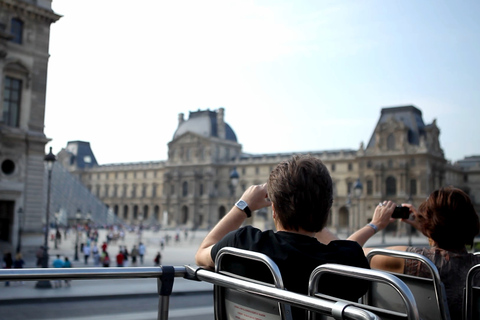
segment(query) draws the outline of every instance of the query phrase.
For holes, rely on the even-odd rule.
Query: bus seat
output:
[[[480,264],[479,264],[472,267],[467,274],[465,290],[465,297],[463,305],[464,315],[464,319],[471,320],[476,319],[480,319],[480,287],[474,284],[478,281],[474,281],[474,280],[480,271]]]
[[[400,258],[418,260],[430,270],[431,278],[427,278],[397,273],[391,273],[403,281],[409,288],[413,294],[417,303],[420,317],[425,320],[446,320],[450,319],[448,305],[444,286],[442,282],[437,268],[429,259],[422,255],[416,253],[392,250],[388,249],[373,249],[366,255],[369,263],[374,255],[383,255]],[[379,284],[373,286],[369,296],[366,298],[371,300],[370,304],[383,307],[385,301],[384,297],[392,294],[391,288]]]
[[[215,320],[229,319],[260,318],[284,320],[292,320],[291,306],[281,303],[252,294],[220,286],[214,286],[214,298]],[[274,287],[281,289],[285,289],[278,265],[266,255],[256,252],[228,247],[224,247],[218,253],[215,262],[215,272],[236,278]]]
[[[321,285],[321,276],[325,274],[333,274],[370,281],[372,289],[375,284],[380,283],[391,288],[393,295],[383,296],[387,303],[381,305],[372,305],[362,302],[347,302],[352,305],[372,312],[384,320],[399,320],[412,319],[419,320],[420,318],[414,296],[408,287],[399,279],[393,275],[385,272],[337,264],[325,264],[317,267],[311,274],[309,284],[309,295],[324,299],[328,299],[332,301],[346,301],[335,297],[325,295],[320,293],[319,289]],[[309,319],[333,319],[333,318],[309,312]]]

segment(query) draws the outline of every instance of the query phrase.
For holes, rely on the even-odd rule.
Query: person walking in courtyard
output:
[[[117,268],[118,267],[123,267],[124,265],[124,254],[121,249],[116,257]]]
[[[37,249],[36,254],[36,266],[41,268],[43,259],[44,248],[45,247],[41,246]]]
[[[137,256],[139,255],[139,251],[135,245],[134,245],[132,249],[130,254],[131,256],[132,266],[137,266]]]
[[[156,266],[160,266],[161,264],[161,257],[162,257],[160,252],[157,252],[157,254],[154,259],[154,265]]]
[[[109,267],[110,265],[110,259],[107,251],[104,251],[102,254],[102,258],[101,258],[103,266],[104,267]]]
[[[61,259],[59,254],[57,254],[57,258],[52,262],[53,267],[56,268],[62,268],[64,267],[64,263],[62,259]],[[61,287],[61,280],[54,280],[54,285],[57,289],[57,287]]]
[[[71,262],[70,262],[68,257],[65,257],[64,259],[63,268],[72,268],[72,266]],[[64,280],[66,286],[70,286],[71,284],[70,285],[70,280],[66,280],[68,279]]]
[[[90,255],[91,249],[89,244],[87,244],[83,246],[84,260],[85,265],[89,264],[88,263],[88,260]]]
[[[139,250],[140,263],[143,265],[144,261],[144,256],[146,252],[146,248],[144,244],[141,242],[140,242],[138,250]]]
[[[11,269],[13,264],[13,261],[11,253],[7,251],[7,252],[4,253],[3,260],[3,268],[6,269]],[[6,281],[5,284],[5,286],[9,286],[10,285],[9,281]]]

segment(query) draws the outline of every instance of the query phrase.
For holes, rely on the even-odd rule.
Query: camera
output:
[[[408,219],[410,215],[409,209],[408,207],[398,206],[396,208],[395,206],[394,212],[393,212],[391,217],[397,219]]]

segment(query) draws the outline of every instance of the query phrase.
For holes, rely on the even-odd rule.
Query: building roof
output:
[[[189,113],[189,119],[184,121],[182,117],[177,129],[174,134],[173,139],[174,140],[187,132],[195,133],[205,137],[216,137],[220,138],[219,133],[218,112],[209,110],[197,110]],[[237,138],[235,133],[231,127],[226,123],[224,121],[225,127],[225,139],[232,141],[237,142]]]
[[[70,159],[70,165],[76,164],[76,167],[82,169],[86,168],[90,168],[94,166],[98,166],[98,164],[91,148],[90,142],[82,141],[68,141],[66,149],[72,155]]]
[[[413,145],[419,145],[421,136],[425,136],[426,132],[425,128],[427,127],[424,123],[421,110],[420,110],[414,106],[400,106],[398,107],[394,107],[382,108],[381,115],[376,127],[383,123],[386,123],[389,119],[393,117],[394,119],[403,123],[409,128],[408,137],[408,142]],[[371,148],[375,146],[375,131],[372,135],[367,147],[367,148]]]

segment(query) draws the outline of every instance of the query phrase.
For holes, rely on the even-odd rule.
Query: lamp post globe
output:
[[[48,268],[49,263],[48,246],[49,223],[50,209],[51,178],[53,167],[56,160],[56,156],[52,152],[52,147],[50,147],[49,153],[44,157],[44,161],[46,165],[48,175],[47,192],[47,200],[45,221],[44,244],[42,264],[42,268]],[[53,288],[49,280],[43,280],[37,282],[35,288]]]
[[[234,196],[235,194],[235,190],[238,184],[239,180],[239,175],[236,169],[236,167],[234,167],[230,173],[230,177],[231,195]]]

